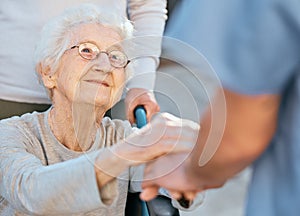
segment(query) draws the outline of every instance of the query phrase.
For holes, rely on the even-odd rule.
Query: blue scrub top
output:
[[[191,45],[201,52],[208,60],[218,75],[224,87],[241,94],[276,94],[283,95],[278,120],[278,126],[275,136],[266,151],[254,164],[253,178],[249,190],[249,195],[247,204],[246,215],[252,216],[299,215],[300,211],[300,0],[228,0],[224,1],[212,0],[184,0],[173,12],[169,20],[165,35],[181,40]]]

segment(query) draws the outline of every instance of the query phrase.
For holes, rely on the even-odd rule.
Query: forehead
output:
[[[83,24],[76,27],[72,30],[72,34],[71,41],[76,44],[83,42],[94,42],[100,48],[106,48],[116,44],[122,41],[122,37],[116,29],[99,24]]]

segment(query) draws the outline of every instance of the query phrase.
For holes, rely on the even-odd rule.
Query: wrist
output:
[[[118,176],[125,170],[130,166],[122,160],[119,156],[115,154],[112,148],[108,148],[101,150],[95,161],[94,167],[98,185],[99,188],[101,188],[106,184],[117,177]]]
[[[111,147],[111,152],[114,156],[113,155],[114,159],[115,160],[119,162],[116,162],[122,164],[122,168],[123,167],[129,168],[131,166],[137,165],[134,159],[135,157],[136,159],[134,149],[131,148],[130,145],[126,144],[126,142],[122,142],[121,144],[115,145]]]

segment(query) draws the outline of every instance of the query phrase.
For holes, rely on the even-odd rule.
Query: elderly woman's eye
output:
[[[124,53],[120,51],[116,50],[115,51],[111,51],[109,54],[110,59],[116,61],[124,61],[124,60],[126,57]]]
[[[80,55],[84,58],[89,60],[94,59],[97,55],[96,48],[89,44],[82,44],[81,46],[80,44],[79,51]]]
[[[111,59],[114,60],[119,60],[121,58],[117,55],[110,55]]]
[[[92,50],[89,48],[84,48],[80,51],[82,52],[87,53],[92,53]]]

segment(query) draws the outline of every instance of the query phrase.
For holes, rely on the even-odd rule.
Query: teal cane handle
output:
[[[141,128],[147,124],[146,111],[142,105],[138,105],[134,110],[134,114],[136,121],[137,128]],[[141,212],[142,216],[149,216],[148,206],[147,205],[145,201],[140,200],[141,208]]]
[[[140,105],[135,108],[134,113],[136,120],[136,124],[139,129],[147,124],[146,112],[145,108],[141,105]],[[181,198],[177,200],[180,204],[182,206],[186,208],[188,208],[190,205],[190,201],[188,200],[183,196]],[[173,211],[176,212],[171,214],[173,215],[179,215],[178,210],[174,208],[172,211],[172,207],[166,210],[170,211],[169,212]],[[157,200],[160,199],[164,199],[158,197]],[[148,203],[151,203],[151,200],[150,202]],[[154,201],[152,201],[152,202],[156,202]],[[161,203],[163,202],[161,201],[160,201]],[[145,204],[144,202],[143,204]]]
[[[141,106],[137,106],[134,111],[134,113],[136,120],[136,124],[138,128],[140,128],[146,125],[147,124],[146,111],[144,107],[140,105]]]
[[[171,199],[165,196],[159,195],[154,199],[150,201],[147,202],[140,200],[141,208],[141,215],[144,216],[180,216],[179,211],[179,210],[175,208],[172,204]],[[134,110],[134,114],[136,121],[137,128],[141,128],[147,124],[146,111],[144,107],[145,106],[139,105]]]

